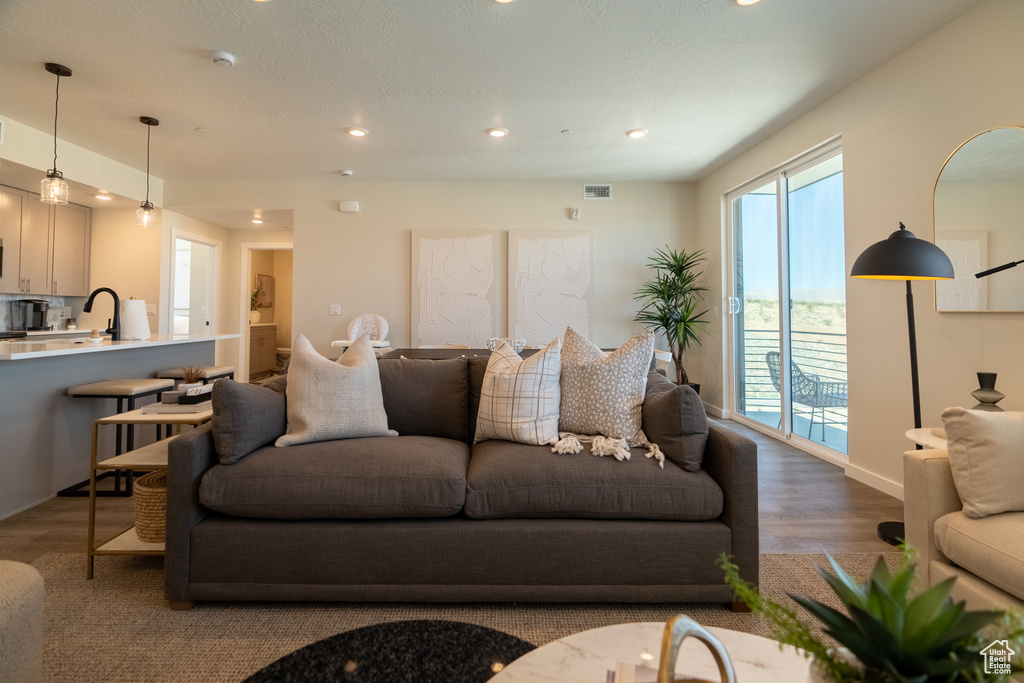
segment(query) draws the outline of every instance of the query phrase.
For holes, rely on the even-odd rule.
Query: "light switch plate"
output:
[[[341,316],[341,308],[340,304],[330,304],[329,307],[329,315],[334,316]]]

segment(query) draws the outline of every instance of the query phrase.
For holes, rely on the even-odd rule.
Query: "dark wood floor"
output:
[[[879,521],[903,519],[902,502],[847,477],[841,469],[743,426],[727,421],[726,425],[758,442],[761,553],[842,552],[882,552],[892,549],[877,538],[875,528]],[[0,559],[30,562],[47,553],[85,553],[89,501],[85,498],[55,498],[0,522]],[[131,499],[101,497],[97,502],[97,538],[106,539],[131,526],[134,512]]]

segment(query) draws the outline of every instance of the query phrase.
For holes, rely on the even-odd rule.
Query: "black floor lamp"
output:
[[[889,237],[870,246],[857,258],[851,270],[851,277],[870,279],[905,280],[910,352],[912,390],[915,428],[922,428],[914,307],[911,284],[913,280],[929,280],[952,279],[954,275],[952,263],[943,251],[931,242],[916,238],[900,221],[898,230],[892,233]],[[883,522],[878,525],[878,535],[884,541],[892,545],[898,545],[905,537],[904,523],[900,522]]]

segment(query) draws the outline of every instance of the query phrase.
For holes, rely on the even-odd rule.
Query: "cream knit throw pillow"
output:
[[[359,338],[335,363],[320,355],[303,335],[299,335],[293,344],[286,391],[287,405],[287,432],[276,440],[275,444],[280,447],[318,441],[363,437],[396,436],[396,432],[388,429],[388,421],[384,408],[378,366],[373,350],[365,338]]]
[[[559,421],[560,440],[554,451],[561,453],[579,452],[582,442],[591,441],[594,455],[612,455],[621,460],[629,459],[629,446],[645,446],[649,448],[648,457],[656,457],[660,465],[665,457],[656,445],[650,444],[642,431],[642,407],[645,395],[647,375],[653,356],[654,334],[650,329],[635,336],[609,355],[572,329],[567,328],[562,356],[562,392]]]
[[[492,351],[483,380],[476,428],[475,443],[492,438],[535,445],[554,444],[558,439],[558,429],[560,393],[561,344],[557,338],[538,353],[523,359],[504,342]]]

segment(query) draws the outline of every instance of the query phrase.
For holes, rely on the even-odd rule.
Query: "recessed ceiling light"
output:
[[[509,133],[508,129],[504,128],[491,128],[486,131],[490,136],[498,138],[503,137]]]
[[[648,132],[646,129],[632,129],[628,131],[627,130],[626,135],[631,138],[636,139],[642,138],[646,136]]]
[[[364,128],[352,127],[345,129],[347,133],[353,136],[358,137],[362,137],[368,135],[368,130]]]
[[[204,127],[198,127],[194,129],[194,131],[199,134],[205,134],[209,133],[209,129]]]
[[[499,3],[505,4],[513,2],[513,0],[494,0]]]
[[[737,4],[741,6],[747,6],[755,4],[761,0],[736,0]]]
[[[108,201],[113,199],[113,197],[107,194],[101,194],[103,193],[95,195],[95,198],[101,200]]]
[[[251,222],[255,224],[262,224],[263,220],[257,218],[253,218]],[[268,0],[254,0],[257,1],[270,1]]]

